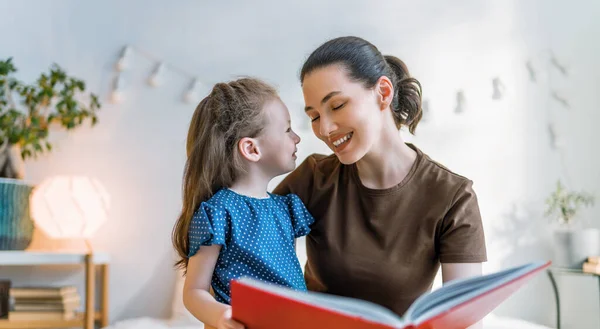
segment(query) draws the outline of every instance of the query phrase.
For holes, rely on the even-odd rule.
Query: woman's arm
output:
[[[482,275],[482,263],[442,263],[442,279],[444,284],[452,280],[478,276]],[[482,329],[484,324],[480,321],[467,328],[470,329]]]
[[[189,259],[183,293],[183,301],[186,308],[197,318],[207,326],[212,326],[221,329],[244,329],[243,325],[231,319],[231,306],[217,302],[210,293],[211,280],[215,266],[221,247],[220,245],[212,245],[210,246],[203,246],[198,250],[196,254]]]
[[[442,263],[442,279],[444,284],[452,280],[471,277],[478,276],[482,275],[482,263]]]

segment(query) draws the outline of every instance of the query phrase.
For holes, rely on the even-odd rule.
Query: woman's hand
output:
[[[217,323],[217,329],[245,329],[244,325],[232,319],[232,314],[231,307],[228,307],[221,315]]]

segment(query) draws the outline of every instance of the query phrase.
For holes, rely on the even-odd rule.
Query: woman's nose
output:
[[[331,133],[337,129],[336,125],[328,118],[324,116],[319,117],[319,125],[320,123],[319,129],[319,133],[324,137],[328,137]]]

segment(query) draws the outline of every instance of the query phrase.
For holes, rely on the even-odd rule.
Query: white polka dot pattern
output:
[[[222,246],[214,271],[211,284],[217,301],[230,304],[230,280],[248,276],[267,282],[278,284],[300,290],[306,290],[302,270],[294,249],[294,239],[308,234],[314,220],[298,196],[293,194],[282,196],[269,193],[269,197],[263,199],[248,197],[226,188],[220,190],[209,200],[202,203],[195,213],[189,231],[190,258],[203,246],[217,244]]]

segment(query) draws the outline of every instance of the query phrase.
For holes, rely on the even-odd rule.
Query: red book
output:
[[[456,280],[418,298],[401,317],[384,307],[373,303],[356,299],[331,295],[315,292],[303,292],[249,278],[243,278],[233,281],[231,289],[233,318],[245,325],[247,329],[301,329],[324,328],[363,329],[463,329],[479,321],[505,300],[536,274],[550,266],[550,262],[537,262],[511,268],[498,272],[478,277]]]

